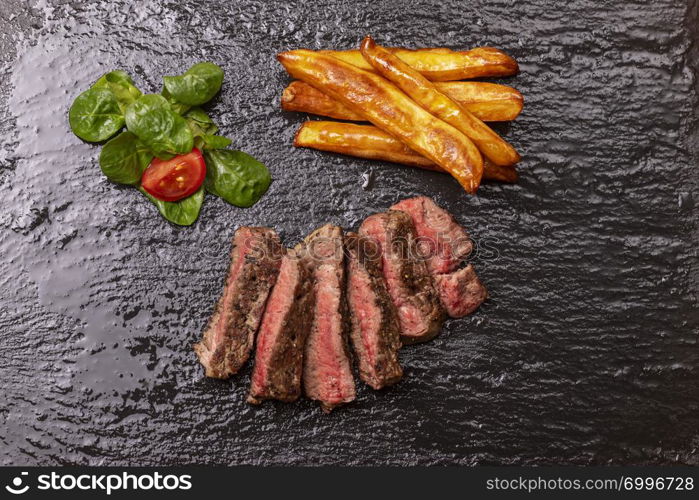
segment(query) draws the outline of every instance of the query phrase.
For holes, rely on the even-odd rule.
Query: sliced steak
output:
[[[222,295],[204,332],[202,341],[193,347],[205,369],[206,377],[226,378],[238,371],[248,359],[269,293],[276,280],[283,252],[278,236],[273,229],[257,227],[242,227],[234,234],[230,268]]]
[[[456,223],[451,215],[429,198],[421,196],[404,200],[392,206],[391,210],[399,210],[407,213],[411,216],[418,238],[418,248],[427,262],[428,268],[433,275],[449,273],[457,269],[465,257],[469,255],[472,249],[472,243],[465,229]]]
[[[303,383],[306,396],[320,402],[325,411],[331,411],[335,406],[353,401],[355,397],[355,387],[349,355],[348,342],[343,241],[343,233],[342,228],[328,224],[311,233],[304,241],[306,251],[304,257],[313,273],[314,297],[312,325],[306,343],[304,355]]]
[[[304,249],[298,244],[294,250],[288,250],[282,261],[278,277],[267,304],[258,333],[254,367],[248,399],[250,403],[257,404],[266,399],[276,399],[287,402],[295,401],[301,393],[301,383],[303,352],[312,317],[313,292],[312,273],[300,256]]]
[[[400,336],[400,326],[396,309],[389,295],[384,275],[380,248],[375,241],[355,233],[346,233],[345,238],[348,276],[347,281],[347,294],[351,324],[350,335],[358,363],[360,376],[362,380],[374,389],[379,389],[397,382],[402,376],[403,372],[398,359],[398,351],[401,345]]]
[[[397,309],[403,343],[426,341],[437,335],[444,319],[444,312],[425,261],[418,256],[415,228],[411,218],[406,212],[391,210],[368,217],[361,225],[359,233],[375,240],[382,250],[383,272],[391,298]]]
[[[472,265],[469,265],[463,268],[448,274],[435,275],[435,283],[439,292],[441,300],[449,316],[453,318],[459,318],[467,315],[473,312],[484,302],[487,297],[487,291],[485,287],[479,279]]]
[[[433,276],[442,304],[450,317],[457,318],[470,314],[487,298],[487,292],[471,265],[458,270],[459,266],[472,249],[472,243],[465,229],[456,223],[452,216],[429,198],[422,196],[404,200],[394,205],[391,209],[404,211],[412,218],[419,241],[419,249]]]

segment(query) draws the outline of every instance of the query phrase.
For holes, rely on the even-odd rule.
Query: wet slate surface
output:
[[[699,463],[697,205],[696,50],[690,47],[697,15],[681,1],[627,2],[576,0],[568,2],[456,1],[250,2],[159,0],[78,3],[10,0],[0,6],[2,74],[0,174],[0,284],[0,380],[0,464],[340,464]],[[229,237],[242,224],[274,225],[290,245],[325,221],[353,228],[367,215],[415,193],[434,197],[467,225],[478,244],[476,264],[492,295],[488,303],[468,319],[449,322],[435,341],[403,350],[407,376],[397,387],[378,394],[362,388],[357,403],[327,416],[308,401],[251,408],[244,401],[250,370],[229,382],[206,380],[191,351],[217,297],[227,264]],[[279,112],[277,99],[287,79],[273,56],[284,48],[352,48],[367,32],[388,45],[466,47],[493,44],[518,58],[523,73],[506,81],[526,94],[525,113],[504,132],[523,153],[521,182],[515,186],[485,185],[476,197],[468,197],[446,176],[291,148],[291,137],[304,116]],[[66,114],[73,97],[104,71],[119,67],[131,72],[145,91],[159,91],[160,76],[175,73],[201,59],[212,59],[226,69],[225,89],[210,108],[234,143],[270,165],[275,181],[268,195],[254,209],[240,210],[210,197],[196,226],[184,230],[167,224],[137,192],[109,184],[96,165],[99,148],[79,141],[68,131]]]

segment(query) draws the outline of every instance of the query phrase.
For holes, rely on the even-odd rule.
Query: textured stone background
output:
[[[697,6],[680,1],[383,1],[300,2],[144,0],[89,3],[3,0],[0,10],[1,87],[0,110],[0,353],[0,464],[346,464],[699,463],[699,392],[697,226],[697,87],[695,82]],[[280,230],[289,246],[320,223],[333,222],[354,229],[365,216],[415,193],[433,196],[469,228],[480,247],[475,262],[493,297],[473,317],[449,323],[437,340],[402,352],[408,376],[397,387],[378,394],[362,388],[356,403],[327,417],[308,401],[251,408],[244,401],[250,370],[228,382],[206,380],[191,350],[219,293],[226,267],[230,236],[239,224],[271,225]],[[448,176],[291,148],[292,134],[305,117],[278,111],[278,97],[287,79],[273,55],[288,48],[350,48],[368,32],[386,45],[467,47],[493,44],[518,58],[523,73],[506,81],[526,94],[525,111],[515,124],[500,128],[524,155],[519,185],[487,185],[468,198]],[[254,209],[238,209],[210,196],[195,227],[183,229],[168,225],[135,190],[117,187],[103,179],[96,163],[99,147],[80,142],[68,129],[66,115],[73,98],[103,72],[120,67],[130,72],[144,91],[158,92],[162,75],[173,74],[202,59],[214,60],[226,69],[225,88],[210,109],[237,147],[256,155],[271,168],[275,181],[268,195]]]

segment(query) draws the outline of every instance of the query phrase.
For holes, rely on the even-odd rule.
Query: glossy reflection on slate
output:
[[[697,98],[693,72],[697,54],[689,49],[696,20],[682,1],[573,2],[449,1],[262,2],[200,1],[24,2],[11,0],[0,9],[2,72],[0,202],[0,343],[4,392],[0,406],[0,464],[344,464],[699,463],[699,377],[697,287]],[[478,245],[474,261],[492,296],[474,316],[448,323],[435,341],[402,350],[406,379],[390,390],[374,392],[361,386],[356,403],[325,416],[309,401],[251,407],[245,403],[250,368],[228,382],[205,379],[192,351],[222,287],[233,230],[243,224],[275,226],[289,246],[324,222],[355,229],[363,218],[417,193],[432,196],[468,227]],[[503,81],[523,91],[526,101],[523,115],[503,132],[524,155],[518,186],[484,185],[476,198],[468,196],[447,176],[290,147],[293,133],[306,116],[279,111],[279,96],[288,79],[275,59],[276,52],[292,48],[351,48],[367,33],[386,45],[469,47],[492,44],[517,57],[523,73]],[[191,229],[172,226],[135,190],[112,185],[98,172],[98,147],[80,142],[67,128],[67,110],[74,97],[105,71],[122,67],[144,91],[158,92],[162,75],[176,74],[199,60],[211,60],[226,69],[225,89],[208,108],[235,145],[267,163],[275,179],[269,193],[253,209],[239,209],[208,196],[199,221]]]

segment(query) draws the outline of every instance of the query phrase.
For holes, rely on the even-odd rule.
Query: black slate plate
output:
[[[278,2],[182,1],[28,2],[11,0],[0,7],[3,58],[0,241],[0,323],[1,341],[0,464],[360,464],[699,463],[699,369],[697,295],[697,99],[695,75],[696,2],[690,12],[683,1],[428,1]],[[205,379],[192,351],[221,287],[232,232],[241,224],[274,225],[289,245],[325,221],[353,229],[367,215],[416,193],[432,196],[468,227],[478,244],[477,269],[493,294],[485,306],[468,319],[449,322],[436,341],[403,350],[407,376],[396,388],[377,393],[361,388],[357,403],[327,416],[308,401],[251,408],[244,401],[250,370],[228,382]],[[278,99],[287,78],[273,56],[284,48],[353,48],[367,32],[388,45],[468,47],[493,44],[518,58],[523,73],[506,81],[526,95],[525,113],[504,132],[524,155],[517,186],[484,185],[477,197],[466,196],[448,176],[291,148],[292,133],[306,116],[279,112]],[[251,210],[237,209],[209,196],[197,225],[187,229],[171,226],[134,190],[115,187],[100,175],[96,162],[99,148],[81,142],[68,131],[66,113],[73,98],[102,72],[119,67],[131,72],[144,90],[159,91],[160,78],[206,58],[226,69],[225,89],[210,108],[234,143],[270,165],[275,181],[268,195]]]

